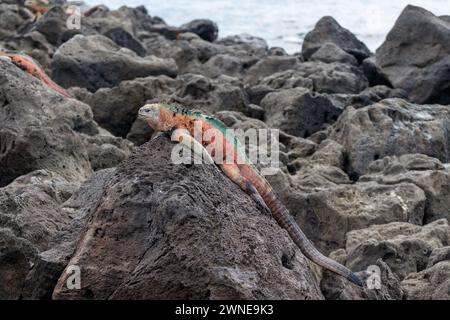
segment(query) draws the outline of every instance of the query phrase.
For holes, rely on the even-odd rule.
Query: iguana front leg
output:
[[[228,178],[243,189],[256,203],[261,212],[268,215],[271,215],[271,211],[267,206],[263,199],[254,186],[248,179],[241,175],[239,167],[235,164],[220,164],[219,166]],[[179,128],[174,130],[170,140],[183,144],[189,148],[197,155],[203,158],[207,164],[214,164],[214,161],[203,145],[190,135],[189,131],[183,128]]]
[[[203,159],[207,164],[214,164],[214,161],[211,156],[203,146],[202,144],[198,142],[195,138],[192,137],[187,129],[181,128],[177,128],[179,129],[174,130],[171,137],[171,140],[182,144],[186,146],[190,149],[197,155]]]

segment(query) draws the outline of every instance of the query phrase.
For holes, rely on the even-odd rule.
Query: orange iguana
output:
[[[149,125],[157,132],[169,132],[173,131],[172,140],[186,145],[210,163],[216,163],[229,178],[251,196],[260,208],[271,213],[280,226],[286,230],[296,245],[300,248],[304,255],[317,264],[348,279],[359,286],[363,286],[362,282],[354,273],[344,266],[320,253],[302,231],[286,208],[277,197],[269,183],[258,172],[245,155],[245,149],[240,145],[236,136],[232,134],[220,120],[205,115],[199,112],[194,112],[174,105],[161,103],[162,104],[149,104],[142,107],[139,111],[139,117],[145,119]],[[216,153],[221,153],[218,159]],[[198,130],[202,131],[200,136]]]
[[[31,58],[23,54],[15,53],[0,49],[0,58],[2,58],[12,62],[14,64],[26,72],[35,77],[39,79],[44,85],[53,90],[67,97],[71,97],[68,92],[54,82],[50,78],[35,61]]]
[[[24,2],[24,6],[31,11],[32,11],[35,16],[36,19],[38,19],[48,11],[50,7],[50,1],[48,0],[27,0]]]

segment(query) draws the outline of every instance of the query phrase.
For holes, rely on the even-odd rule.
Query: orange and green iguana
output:
[[[67,97],[71,97],[68,92],[54,82],[50,78],[42,69],[32,58],[25,55],[0,49],[0,58],[5,59],[11,62],[26,72],[35,77],[39,79],[44,85],[53,90]]]
[[[31,11],[32,11],[35,16],[36,21],[38,19],[48,11],[50,7],[50,1],[48,0],[27,0],[24,2],[24,6]]]
[[[260,175],[255,167],[250,163],[245,154],[245,150],[239,142],[236,136],[232,134],[220,120],[207,116],[199,112],[190,111],[171,104],[159,103],[161,104],[149,104],[142,107],[139,111],[139,117],[145,119],[149,125],[157,132],[172,132],[172,139],[187,146],[210,163],[216,163],[229,178],[251,196],[260,208],[270,213],[282,228],[286,229],[293,241],[301,250],[304,255],[317,264],[348,279],[359,286],[363,286],[361,280],[350,270],[344,266],[320,253],[302,231],[286,208],[277,197],[269,183]],[[215,155],[221,147],[219,159]],[[202,134],[197,134],[200,129]]]

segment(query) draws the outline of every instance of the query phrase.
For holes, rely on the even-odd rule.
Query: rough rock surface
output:
[[[152,31],[153,27],[158,24],[165,24],[161,18],[150,16],[144,6],[139,6],[134,8],[123,6],[116,10],[110,10],[105,6],[100,6],[94,7],[84,19],[82,25],[82,33],[86,35],[99,34],[97,33],[103,34],[114,28],[120,27],[134,36],[138,38],[140,34],[145,34]]]
[[[215,166],[199,165],[176,165],[171,163],[170,158],[173,146],[167,138],[161,136],[142,147],[131,157],[120,165],[107,185],[78,244],[76,252],[69,263],[79,265],[83,278],[81,290],[67,290],[65,284],[67,275],[63,274],[53,294],[54,299],[80,298],[108,299],[236,299],[240,298],[253,299],[320,299],[321,294],[304,257],[273,219],[260,213],[251,199],[221,173]],[[268,272],[272,277],[264,276]]]
[[[391,87],[392,85],[389,80],[387,76],[385,75],[380,67],[377,63],[376,58],[375,56],[371,56],[371,57],[364,59],[362,63],[361,62],[361,67],[368,81],[370,86],[383,85]]]
[[[340,26],[335,19],[329,16],[327,16],[320,19],[315,26],[313,30],[308,33],[305,37],[302,48],[302,53],[305,59],[308,59],[326,43],[332,43],[353,56],[360,61],[366,58],[370,55],[369,49],[348,30]]]
[[[315,192],[307,196],[306,216],[297,213],[297,216],[305,227],[305,230],[321,249],[326,253],[341,247],[345,244],[345,236],[346,232],[367,227],[373,225],[397,221],[410,222],[416,224],[421,224],[423,219],[426,198],[424,192],[414,184],[402,183],[394,185],[381,185],[374,183],[360,183],[356,184],[336,186],[327,190]],[[296,174],[301,177],[304,169]]]
[[[216,112],[225,110],[234,111],[239,111],[244,112],[248,110],[249,102],[247,95],[239,82],[235,78],[224,76],[213,79],[197,74],[186,74],[178,77],[179,85],[173,97],[171,97],[171,101],[179,103],[189,109],[197,109],[211,115]]]
[[[58,46],[68,40],[76,34],[79,33],[79,30],[69,30],[67,27],[67,22],[69,17],[66,13],[62,7],[54,6],[47,11],[42,18],[37,21],[33,29],[43,35],[48,42],[54,46]]]
[[[427,268],[429,268],[442,261],[450,260],[450,246],[446,246],[446,247],[437,248],[432,251],[429,258]]]
[[[131,146],[120,139],[107,134],[100,134],[101,130],[93,119],[92,111],[89,106],[74,99],[68,99],[43,87],[40,82],[12,64],[1,60],[0,64],[3,69],[0,75],[0,122],[1,126],[0,133],[0,186],[4,186],[21,175],[40,169],[47,169],[58,173],[72,181],[82,181],[92,174],[92,169],[104,168],[114,166],[130,154]],[[93,150],[98,153],[99,148],[104,150],[108,149],[109,158],[104,160],[102,165],[95,159]]]
[[[48,169],[59,172],[68,178],[83,180],[91,174],[91,169],[86,148],[81,139],[79,132],[91,134],[97,133],[98,129],[92,118],[91,110],[87,105],[72,99],[67,99],[58,94],[43,88],[37,80],[10,63],[0,60],[1,71],[0,79],[0,186],[5,186],[17,177],[38,169]]]
[[[359,176],[365,173],[370,162],[388,156],[419,153],[437,158],[444,162],[450,161],[450,136],[447,131],[450,124],[450,107],[438,105],[422,105],[412,104],[400,99],[388,99],[375,104],[356,110],[352,107],[348,107],[331,129],[329,137],[342,144],[347,149],[348,165],[347,171],[353,176]]]
[[[39,170],[20,177],[6,187],[0,188],[0,299],[19,299],[25,296],[23,291],[27,277],[39,260],[39,253],[48,250],[54,237],[60,234],[71,219],[69,214],[61,214],[59,207],[80,185],[68,182],[64,177],[46,170]]]
[[[450,169],[446,169],[438,159],[433,158],[420,154],[408,154],[398,157],[384,157],[383,159],[372,162],[369,166],[367,173],[358,180],[361,181],[375,181],[386,184],[395,184],[403,182],[413,183],[421,188],[425,193],[427,199],[425,209],[424,224],[438,219],[445,218],[450,221]]]
[[[128,143],[105,132],[94,122],[90,107],[74,99],[68,99],[42,86],[40,82],[7,61],[0,60],[0,121],[1,125],[0,136],[0,263],[0,298],[9,299],[49,299],[57,279],[65,266],[64,261],[56,261],[53,252],[55,239],[73,233],[74,239],[80,234],[67,227],[75,217],[69,211],[62,211],[62,205],[79,188],[81,183],[97,169],[115,166],[130,154],[131,147]],[[65,256],[66,262],[72,251]]]
[[[301,137],[307,137],[316,132],[326,128],[326,126],[334,123],[343,110],[340,106],[336,106],[332,102],[326,95],[318,94],[304,88],[294,88],[270,93],[261,101],[261,105],[265,111],[268,126],[270,126],[281,129],[289,134]]]
[[[38,80],[1,58],[0,63],[0,299],[133,298],[248,299],[449,299],[450,133],[448,58],[449,19],[408,5],[376,55],[331,17],[323,17],[305,38],[302,53],[290,54],[281,48],[270,48],[265,40],[246,34],[217,38],[218,26],[210,20],[199,19],[182,26],[170,26],[158,17],[151,17],[145,7],[110,9],[101,5],[86,11],[80,30],[70,30],[66,24],[68,16],[59,3],[35,21],[13,0],[0,3],[0,47],[25,52],[39,63],[48,75],[67,88],[75,99],[68,99],[44,87]],[[258,211],[254,202],[214,166],[172,165],[169,160],[172,144],[161,136],[145,145],[154,133],[136,114],[143,104],[163,101],[176,103],[215,116],[234,129],[279,129],[279,169],[267,178],[304,231],[321,251],[357,272],[366,284],[372,283],[375,269],[380,271],[381,288],[376,289],[349,287],[348,281],[309,262],[272,219]],[[83,290],[68,290],[64,284],[71,264],[80,265]],[[254,155],[258,149],[246,144],[247,151]]]
[[[324,273],[324,277],[321,282],[321,289],[326,299],[331,300],[402,300],[407,296],[400,286],[400,282],[398,278],[391,270],[387,264],[382,259],[378,259],[374,265],[380,269],[373,268],[368,271],[370,272],[364,271],[357,273],[367,285],[363,289],[353,286],[349,286],[346,282],[346,280],[328,271]],[[379,278],[373,279],[373,271],[380,272]],[[366,283],[372,283],[373,287],[369,288]],[[345,261],[340,262],[345,263]]]
[[[199,36],[203,39],[210,42],[217,40],[218,34],[218,28],[217,24],[210,20],[206,19],[197,19],[185,24],[181,26],[181,28],[198,35]]]
[[[95,121],[99,123],[104,128],[108,130],[116,136],[126,137],[133,123],[136,119],[139,108],[143,106],[147,101],[166,95],[170,95],[176,88],[177,81],[167,76],[161,76],[155,77],[152,76],[144,78],[139,78],[131,80],[123,81],[117,86],[113,88],[102,88],[93,93],[86,92],[78,94],[78,98],[91,106]]]
[[[303,87],[309,88],[320,93],[337,93],[356,94],[367,88],[368,83],[362,71],[354,66],[337,62],[331,63],[324,63],[320,61],[309,61],[282,70],[274,70],[267,75],[264,73],[258,74],[259,80],[252,84],[266,85],[273,89]]]
[[[40,252],[25,280],[22,292],[23,299],[51,299],[53,291],[58,280],[67,265],[70,258],[73,254],[80,234],[85,226],[92,210],[103,193],[105,183],[110,179],[115,169],[107,169],[95,172],[88,181],[74,191],[71,197],[57,207],[58,213],[66,219],[66,223],[60,227],[59,232],[54,234],[46,250]]]
[[[259,61],[249,69],[247,73],[247,77],[246,81],[249,83],[254,83],[259,79],[273,74],[279,72],[285,71],[294,68],[295,65],[299,63],[299,61],[296,57],[284,56],[269,56]]]
[[[406,279],[401,282],[402,289],[407,293],[408,299],[413,300],[450,300],[450,261],[446,260],[438,263],[435,265],[420,272],[410,274]]]
[[[2,2],[0,5],[0,40],[4,39],[10,36],[14,35],[15,31],[27,20],[21,16],[19,8],[13,4],[7,4]]]
[[[333,43],[326,43],[320,47],[316,52],[313,53],[309,59],[311,61],[319,61],[327,63],[338,62],[345,63],[353,65],[358,65],[358,62],[355,57],[347,53],[343,50]]]
[[[133,51],[140,56],[146,56],[146,50],[140,42],[131,34],[122,28],[120,27],[109,29],[104,35],[114,41],[118,45],[122,47],[127,48]]]
[[[430,254],[434,249],[448,246],[450,242],[450,228],[446,219],[440,219],[426,225],[422,226],[399,222],[395,222],[385,225],[373,225],[365,229],[355,230],[348,233],[346,243],[347,260],[346,265],[353,269],[364,270],[369,266],[375,263],[379,259],[383,259],[400,279],[404,279],[409,274],[422,271],[427,267]]]
[[[377,49],[376,60],[382,70],[388,77],[393,86],[406,90],[411,101],[417,103],[431,103],[450,104],[450,22],[440,18],[422,8],[409,5],[403,11],[381,47]]]
[[[100,88],[105,87],[112,87],[119,84],[122,81],[141,77],[161,75],[176,76],[177,72],[177,67],[174,61],[170,59],[163,59],[152,56],[143,58],[138,56],[135,52],[119,46],[111,40],[103,36],[97,35],[89,36],[77,35],[62,45],[55,53],[52,64],[53,76],[56,82],[65,87],[77,86],[86,88],[91,91],[95,91]]]

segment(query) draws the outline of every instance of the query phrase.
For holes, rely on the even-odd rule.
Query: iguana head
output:
[[[12,60],[10,56],[4,51],[0,48],[0,59],[4,60],[9,61],[11,62]]]
[[[170,130],[172,126],[164,121],[164,114],[170,112],[167,106],[163,104],[159,103],[153,104],[147,104],[141,107],[138,114],[139,118],[146,120],[150,127],[156,131],[166,131]]]

